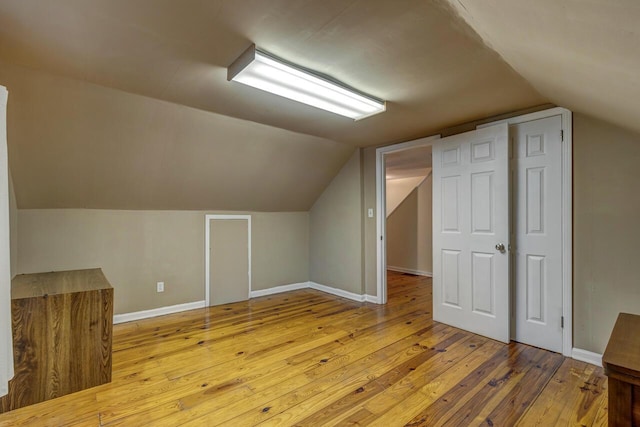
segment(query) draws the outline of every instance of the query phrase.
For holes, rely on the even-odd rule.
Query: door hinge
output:
[[[564,328],[564,316],[561,316],[561,328]]]
[[[564,130],[561,130],[561,141],[564,141]]]
[[[383,236],[380,236],[380,240],[382,241],[383,240]]]

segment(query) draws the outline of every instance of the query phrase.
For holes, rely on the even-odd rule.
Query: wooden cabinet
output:
[[[640,316],[630,314],[620,313],[616,322],[603,357],[603,366],[608,377],[609,415],[609,427],[627,426],[640,426]]]
[[[100,269],[83,270],[19,275],[12,280],[12,317],[15,375],[9,384],[9,395],[0,398],[0,413],[64,395],[111,381],[113,304],[113,289]]]

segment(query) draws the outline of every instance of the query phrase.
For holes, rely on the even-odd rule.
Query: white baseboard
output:
[[[258,297],[296,290],[303,289],[312,289],[360,302],[369,302],[379,304],[379,299],[377,296],[367,295],[362,295],[339,289],[313,282],[304,282],[287,285],[284,285],[257,291],[251,291],[250,298]]]
[[[287,292],[302,289],[306,289],[310,287],[310,282],[304,282],[298,283],[278,286],[262,290],[250,291],[250,298],[260,297],[280,293]]]
[[[205,307],[205,300],[163,307],[148,310],[114,315],[113,323],[116,324],[138,320],[176,313]]]
[[[601,367],[602,367],[602,354],[600,354],[581,349],[573,348],[572,351],[572,358],[577,360]]]
[[[337,296],[360,302],[364,302],[366,297],[365,295],[356,294],[348,291],[331,287],[313,282],[309,282],[310,286],[309,287],[313,289],[317,290]]]
[[[287,285],[278,286],[271,288],[250,292],[250,298],[265,296],[280,293],[302,289],[313,289],[359,302],[369,302],[379,304],[379,297],[368,295],[361,295],[312,282],[304,282]],[[191,310],[205,307],[205,301],[199,301],[135,312],[114,315],[113,322],[115,324],[128,322]]]
[[[418,270],[409,269],[401,267],[391,266],[387,266],[387,270],[395,271],[396,272],[412,274],[422,276],[431,277],[433,276],[432,272],[430,272]]]
[[[378,296],[374,296],[366,294],[364,295],[366,303],[367,302],[376,304],[380,304],[380,300]]]

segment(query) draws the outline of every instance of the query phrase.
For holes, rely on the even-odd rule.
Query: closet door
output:
[[[249,219],[242,217],[235,218],[229,217],[216,217],[210,220],[209,251],[209,284],[210,306],[246,300],[249,298],[250,286],[250,249],[249,245],[250,225]]]
[[[515,330],[514,337],[516,341],[562,353],[562,318],[563,302],[562,263],[562,166],[561,115],[522,123],[509,127],[513,146],[514,192],[514,234],[515,288]]]
[[[434,247],[433,312],[434,320],[508,343],[510,335],[509,256],[507,252],[509,245],[509,180],[508,131],[506,123],[444,138],[433,145],[433,231]]]

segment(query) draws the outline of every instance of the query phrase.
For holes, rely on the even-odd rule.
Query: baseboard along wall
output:
[[[577,348],[573,348],[571,357],[576,360],[584,362],[597,366],[602,367],[602,354],[597,353]]]
[[[113,323],[116,324],[145,319],[170,314],[196,309],[203,308],[205,307],[205,301],[199,301],[181,304],[134,312],[114,315]]]
[[[390,270],[396,272],[405,273],[422,276],[428,277],[432,277],[433,276],[432,272],[428,272],[426,271],[409,269],[401,267],[393,266],[387,266],[387,270]]]
[[[251,291],[248,298],[254,298],[286,292],[302,289],[313,289],[341,297],[360,302],[380,303],[378,297],[369,295],[361,295],[335,288],[313,282],[303,282],[292,284],[278,286],[262,290]],[[151,318],[205,307],[205,300],[163,307],[135,312],[114,315],[113,323],[116,324]]]

